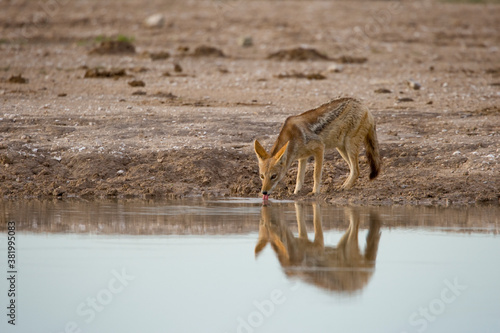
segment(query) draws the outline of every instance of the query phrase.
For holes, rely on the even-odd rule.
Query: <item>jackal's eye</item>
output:
[[[271,180],[275,180],[277,178],[277,174],[273,174],[272,176],[271,174]]]
[[[265,178],[263,174],[260,174],[260,178],[263,179]]]

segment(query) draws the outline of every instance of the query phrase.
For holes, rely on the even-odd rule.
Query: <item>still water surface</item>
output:
[[[1,332],[246,332],[500,332],[500,209],[496,207],[451,208],[413,207],[342,208],[308,203],[274,202],[264,208],[259,200],[232,199],[224,201],[120,202],[0,202],[0,270],[7,275],[7,221],[16,221],[17,281],[16,326],[7,324],[8,286],[6,279],[1,282]]]

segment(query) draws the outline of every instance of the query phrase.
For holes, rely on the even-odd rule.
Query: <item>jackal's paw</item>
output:
[[[306,195],[309,196],[315,196],[319,195],[319,192],[315,192],[314,191],[310,192]]]
[[[353,186],[353,184],[343,184],[340,188],[340,190],[348,190],[352,188]]]
[[[340,187],[341,190],[347,190],[353,187],[354,183],[355,182],[349,181],[349,179],[345,181]]]

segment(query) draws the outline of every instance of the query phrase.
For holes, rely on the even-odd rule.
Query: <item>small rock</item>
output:
[[[165,18],[163,14],[155,14],[148,17],[144,20],[144,26],[148,27],[149,28],[159,28],[165,25]]]
[[[174,72],[175,72],[179,73],[183,71],[182,67],[177,63],[175,63],[174,66]]]
[[[118,175],[122,175],[126,172],[125,171],[120,169],[121,170],[119,170],[115,173]]]
[[[459,155],[462,153],[460,151],[456,151],[451,155]]]
[[[177,96],[169,92],[170,93],[167,93],[159,91],[152,95],[150,96],[160,98],[174,99],[178,97]]]
[[[133,87],[144,87],[145,85],[144,81],[140,80],[131,80],[133,81],[129,81],[128,84],[129,85]]]
[[[248,36],[243,36],[238,39],[238,45],[242,47],[249,47],[253,45],[253,41],[252,37]]]
[[[225,54],[220,50],[214,47],[203,45],[197,47],[194,51],[192,55],[196,57],[208,56],[209,57],[225,57]]]
[[[144,91],[139,90],[134,92],[133,91],[132,95],[136,95],[140,96],[148,94]]]
[[[383,94],[392,93],[392,91],[386,88],[381,88],[377,89],[373,92]]]
[[[407,83],[409,86],[411,88],[415,90],[419,90],[421,88],[421,84],[416,81],[415,81],[411,79],[410,78],[407,82]]]
[[[56,96],[60,97],[65,97],[68,95],[65,93],[61,93]]]
[[[339,57],[336,60],[337,62],[345,64],[362,64],[366,62],[367,62],[368,59],[365,57],[360,57],[344,55]]]
[[[154,61],[157,60],[164,60],[169,58],[170,57],[170,53],[169,52],[159,51],[161,52],[153,53],[146,53],[150,58],[150,59]]]
[[[327,70],[329,71],[327,72],[332,72],[339,73],[343,71],[344,67],[342,64],[338,64],[334,63],[329,66]]]
[[[131,54],[135,54],[135,47],[130,41],[126,40],[104,40],[96,47],[89,52],[89,54],[94,55],[114,55]]]
[[[217,70],[221,73],[225,74],[229,73],[229,71],[226,67],[222,66],[218,66]]]
[[[397,98],[397,102],[399,103],[400,102],[411,102],[415,101],[411,98],[407,97],[402,97],[404,98]]]

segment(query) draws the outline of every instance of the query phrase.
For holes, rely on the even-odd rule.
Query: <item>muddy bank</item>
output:
[[[3,165],[1,195],[11,199],[19,197],[64,198],[80,197],[89,199],[100,198],[127,198],[162,199],[199,196],[210,197],[232,196],[259,197],[260,182],[254,154],[218,149],[195,150],[187,149],[139,154],[132,152],[117,154],[81,153],[58,158],[43,150],[27,151],[19,147],[15,153],[3,150],[0,156]],[[273,198],[305,200],[316,199],[337,204],[372,204],[377,205],[400,204],[431,204],[448,205],[453,204],[498,203],[498,192],[491,178],[481,173],[471,173],[456,171],[468,160],[460,157],[448,162],[449,175],[435,173],[435,168],[443,168],[436,163],[427,164],[409,151],[402,158],[399,147],[385,147],[383,153],[384,168],[381,175],[373,181],[368,180],[368,167],[363,156],[361,160],[362,174],[354,189],[343,191],[338,188],[348,174],[348,166],[334,153],[327,154],[323,178],[322,194],[318,196],[309,196],[312,186],[312,162],[308,169],[306,187],[297,195],[293,195],[296,171],[296,164],[273,195]],[[403,163],[415,169],[412,173],[399,166]],[[459,173],[455,178],[451,172]],[[431,156],[428,160],[436,160]]]

